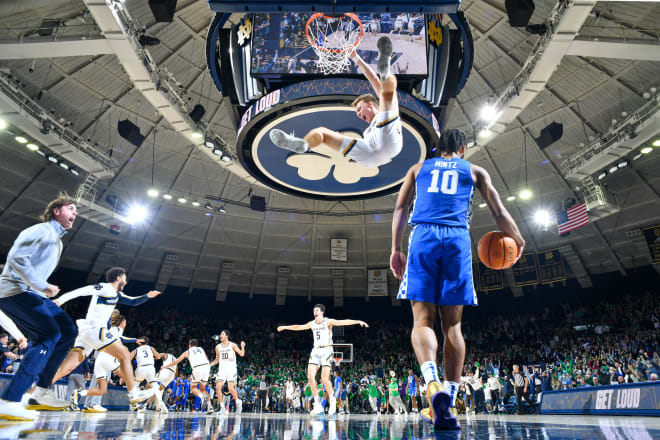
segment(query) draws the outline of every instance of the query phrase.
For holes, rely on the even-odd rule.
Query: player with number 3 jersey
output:
[[[398,298],[410,300],[413,314],[412,344],[426,382],[429,407],[421,411],[420,415],[437,429],[456,429],[460,427],[456,418],[455,401],[464,361],[465,344],[460,327],[463,305],[477,306],[476,292],[473,285],[471,247],[469,229],[472,217],[474,190],[478,189],[489,208],[498,227],[513,238],[518,246],[518,258],[522,253],[525,243],[516,224],[502,203],[487,171],[463,159],[466,142],[465,133],[456,129],[449,129],[442,133],[438,150],[439,156],[415,165],[408,171],[400,190],[393,218],[392,252],[390,262],[393,273],[401,281]],[[439,308],[444,339],[443,347],[445,376],[444,388],[439,382],[436,360],[438,344],[433,328]],[[409,236],[408,258],[400,251],[403,231],[414,195],[414,207],[410,221],[413,228]]]
[[[276,331],[280,332],[286,330],[299,331],[308,330],[312,330],[314,345],[308,364],[308,379],[315,403],[310,415],[316,415],[321,414],[324,410],[321,404],[321,397],[318,392],[316,377],[319,367],[321,367],[321,381],[325,387],[330,397],[330,408],[328,414],[331,415],[336,412],[336,400],[334,396],[330,376],[331,360],[333,356],[332,327],[341,326],[359,325],[362,327],[370,327],[364,321],[348,319],[340,320],[324,318],[325,306],[321,304],[316,304],[313,310],[314,320],[302,325],[293,325],[279,326]]]

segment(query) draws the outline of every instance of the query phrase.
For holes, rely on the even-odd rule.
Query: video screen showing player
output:
[[[318,58],[306,34],[306,25],[312,13],[292,13],[272,14],[261,13],[253,15],[252,70],[253,75],[288,74],[322,74],[321,69],[318,64]],[[362,23],[363,35],[357,49],[357,54],[375,69],[378,56],[377,43],[380,37],[386,36],[391,39],[395,48],[392,58],[391,72],[397,75],[427,76],[426,41],[426,27],[424,14],[396,13],[384,13],[382,14],[355,14]],[[342,33],[353,31],[359,26],[355,21],[347,20],[336,32]],[[356,65],[352,64],[346,69],[345,74],[359,75]],[[311,34],[321,46],[324,33],[317,31]],[[324,18],[329,24],[334,18]]]

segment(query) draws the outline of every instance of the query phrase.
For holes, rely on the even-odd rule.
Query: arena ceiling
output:
[[[234,262],[228,291],[271,295],[276,292],[279,266],[289,267],[286,295],[333,296],[333,268],[343,268],[343,296],[366,296],[366,268],[387,268],[390,255],[391,213],[396,196],[349,202],[327,202],[297,198],[255,186],[224,169],[170,127],[157,110],[137,90],[113,53],[50,57],[47,50],[38,58],[0,59],[0,67],[20,82],[19,87],[36,99],[56,117],[68,122],[75,131],[110,150],[118,166],[114,177],[100,182],[98,197],[116,196],[121,201],[146,203],[151,214],[145,223],[111,235],[107,228],[80,218],[68,238],[61,266],[89,272],[96,263],[129,266],[131,278],[156,283],[167,254],[177,254],[167,283],[191,289],[217,290],[223,262]],[[529,250],[544,250],[571,244],[589,274],[618,271],[624,273],[649,262],[648,250],[628,231],[660,223],[660,148],[603,180],[618,199],[621,210],[560,239],[555,226],[545,229],[534,224],[533,215],[540,206],[553,210],[567,197],[581,198],[579,184],[567,181],[558,171],[561,161],[578,151],[588,138],[606,132],[622,112],[635,112],[645,101],[644,93],[660,84],[660,62],[642,60],[633,52],[630,59],[578,56],[565,56],[543,90],[498,137],[472,154],[471,160],[489,170],[503,199],[527,185],[535,192],[532,200],[505,202],[527,240]],[[152,58],[179,82],[186,100],[205,106],[204,122],[230,144],[236,139],[236,116],[227,99],[223,99],[208,76],[204,52],[206,31],[212,17],[206,0],[179,0],[173,23],[155,23],[146,0],[124,0],[131,14],[161,44],[147,48]],[[510,27],[501,0],[469,1],[462,2],[475,38],[475,66],[447,125],[471,131],[485,101],[500,94],[522,67],[538,37]],[[74,194],[82,179],[44,161],[3,132],[0,184],[0,252],[6,252],[19,231],[34,222],[44,203],[62,189]],[[60,20],[55,35],[63,41],[104,38],[82,0],[7,0],[0,3],[0,44],[36,41],[45,19]],[[660,4],[651,2],[598,2],[579,33],[593,40],[641,41],[658,45]],[[247,203],[250,188],[275,210],[256,212],[240,204],[224,204],[225,211],[208,216],[206,209],[189,204],[208,195]],[[528,138],[526,151],[521,125],[535,136],[552,121],[564,123],[564,136],[543,152]],[[118,136],[116,124],[121,119],[132,119],[148,137],[139,149]],[[471,236],[475,241],[494,227],[487,209],[476,207]],[[330,238],[348,238],[348,263],[330,262]],[[145,193],[153,186],[189,200],[187,204],[149,199]],[[556,2],[537,0],[532,22],[542,22]],[[109,252],[105,242],[117,243]]]

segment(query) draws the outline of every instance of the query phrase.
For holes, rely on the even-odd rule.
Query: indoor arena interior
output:
[[[287,440],[402,439],[556,439],[651,440],[660,436],[660,1],[531,0],[0,0],[0,439],[280,439]]]

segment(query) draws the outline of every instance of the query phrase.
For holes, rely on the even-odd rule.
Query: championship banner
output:
[[[660,382],[652,382],[580,388],[569,390],[548,391],[543,393],[541,414],[571,414],[649,416],[660,416]]]
[[[498,270],[491,269],[487,267],[480,262],[478,262],[478,270],[479,290],[484,291],[503,289],[503,279],[502,272]]]
[[[347,262],[347,239],[343,238],[331,238],[330,255],[330,261],[338,261]]]
[[[524,253],[517,263],[512,268],[515,287],[521,287],[531,285],[539,284],[539,276],[537,268],[536,253]]]
[[[554,249],[543,252],[537,253],[537,257],[539,273],[541,284],[547,284],[559,281],[563,281],[566,280],[566,275],[562,257],[558,249]]]
[[[388,290],[387,269],[368,269],[368,296],[388,296]]]
[[[660,264],[660,224],[652,227],[646,228],[643,230],[647,243],[652,262],[652,264]]]

